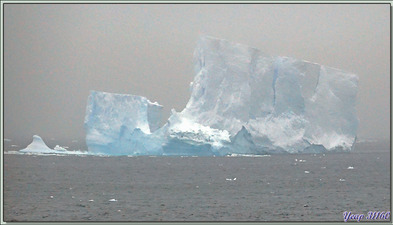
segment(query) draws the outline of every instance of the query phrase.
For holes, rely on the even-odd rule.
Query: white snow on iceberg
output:
[[[220,39],[204,36],[199,39],[194,55],[196,76],[191,84],[191,97],[184,110],[176,113],[173,109],[171,116],[163,127],[159,128],[158,118],[161,118],[162,106],[153,103],[141,96],[115,94],[91,91],[89,98],[85,123],[87,134],[86,141],[90,151],[118,155],[216,155],[249,154],[300,153],[315,153],[331,151],[350,151],[355,141],[358,122],[355,109],[358,81],[358,76],[337,69],[287,57],[276,57],[267,55],[254,48]]]

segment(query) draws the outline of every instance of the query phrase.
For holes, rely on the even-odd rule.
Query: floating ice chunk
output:
[[[247,154],[240,154],[234,153],[230,153],[225,156],[227,157],[252,157],[254,158],[259,157],[257,158],[264,157],[271,157],[271,155],[263,155]]]
[[[19,151],[4,151],[4,154],[11,154],[9,155],[16,154],[24,154],[19,152]]]
[[[54,147],[54,150],[59,151],[66,151],[68,150],[64,147],[57,145]]]

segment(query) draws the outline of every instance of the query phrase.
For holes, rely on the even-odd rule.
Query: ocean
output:
[[[319,221],[323,222],[344,221],[344,213],[352,215],[364,215],[363,221],[391,221],[387,214],[391,209],[391,170],[390,153],[386,149],[382,151],[357,151],[350,153],[279,155],[259,157],[154,157],[144,156],[132,157],[122,156],[114,157],[84,156],[51,156],[4,154],[4,218],[5,222],[20,221],[87,221],[91,222],[96,221],[199,221],[203,222],[230,221]],[[385,212],[384,217],[366,219],[369,212]],[[347,217],[347,221],[355,221],[357,217]]]

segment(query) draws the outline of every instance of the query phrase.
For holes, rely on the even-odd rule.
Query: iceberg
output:
[[[28,145],[25,149],[19,150],[19,152],[26,153],[53,153],[54,150],[49,148],[45,143],[40,136],[36,135],[33,135],[33,139],[32,143]]]
[[[124,94],[118,94],[94,91],[91,91],[89,96],[84,124],[87,132],[86,139],[86,143],[90,152],[117,155],[161,154],[162,154],[161,141],[163,135],[159,135],[158,129],[161,122],[163,107],[156,102],[150,102],[146,97]]]
[[[10,151],[6,153],[11,154],[23,154],[44,155],[88,155],[89,153],[85,151],[70,151],[65,148],[67,147],[64,147],[57,145],[52,149],[47,146],[41,137],[37,135],[33,135],[33,140],[31,144],[30,144],[25,148],[18,151]]]
[[[316,153],[338,151],[349,151],[353,148],[356,137],[358,122],[355,108],[358,85],[357,75],[319,64],[287,57],[268,55],[255,48],[207,36],[201,36],[194,53],[195,71],[195,79],[190,85],[191,95],[185,108],[180,112],[173,111],[166,124],[160,128],[163,107],[140,96],[92,91],[89,97],[85,122],[85,126],[87,133],[86,142],[90,151],[118,155],[220,155],[243,154],[259,155],[281,153]]]

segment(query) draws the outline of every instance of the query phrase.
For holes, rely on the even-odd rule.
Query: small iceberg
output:
[[[37,135],[35,135],[34,134],[32,143],[28,145],[25,149],[20,150],[20,152],[25,153],[54,153],[54,150],[49,148],[45,143],[41,137]]]
[[[63,146],[56,145],[54,148],[54,150],[59,151],[67,151],[66,147],[61,147]]]
[[[59,155],[57,154],[64,155],[81,155],[79,156],[90,154],[91,156],[91,153],[80,151],[72,151],[65,149],[69,147],[64,147],[57,145],[56,145],[54,149],[49,148],[45,143],[41,137],[37,135],[35,135],[34,134],[32,143],[30,144],[25,148],[18,151],[17,153],[27,154],[42,155]]]

